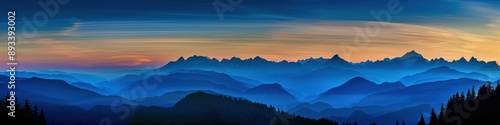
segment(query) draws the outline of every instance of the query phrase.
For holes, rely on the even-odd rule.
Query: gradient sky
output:
[[[228,0],[61,0],[70,2],[59,5],[57,13],[53,16],[49,15],[46,24],[40,16],[36,35],[29,29],[22,29],[29,24],[38,23],[32,17],[39,12],[44,12],[44,8],[32,0],[8,0],[0,6],[3,12],[16,9],[18,42],[18,56],[20,68],[29,69],[82,70],[103,70],[154,67],[161,66],[182,56],[203,55],[215,58],[229,58],[235,56],[246,58],[258,56],[274,61],[303,59],[310,57],[322,57],[329,58],[336,54],[350,61],[356,62],[368,60],[378,60],[383,58],[400,56],[409,51],[415,50],[428,58],[443,57],[450,60],[473,56],[486,61],[500,60],[500,2],[496,0],[243,0],[230,11],[218,15],[213,5],[214,1],[219,1],[228,5]],[[400,11],[392,13],[389,21],[384,17],[382,22],[370,13],[391,10],[388,5],[397,5],[399,2]],[[0,45],[6,48],[6,30],[2,30],[0,37],[5,43]],[[6,20],[1,20],[2,26],[6,29]],[[366,32],[366,26],[371,26],[369,30],[379,32]],[[6,61],[7,57],[3,54],[1,60]],[[367,33],[372,36],[358,37]],[[6,53],[6,49],[0,49],[1,53]]]

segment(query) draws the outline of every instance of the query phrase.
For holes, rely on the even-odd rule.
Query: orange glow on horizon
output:
[[[429,59],[442,57],[449,61],[456,60],[462,57],[468,59],[472,56],[485,61],[500,60],[499,56],[500,36],[473,34],[454,29],[438,27],[392,23],[386,28],[382,28],[377,36],[369,37],[369,42],[360,43],[355,41],[356,31],[353,27],[358,27],[362,22],[354,23],[342,24],[303,25],[282,24],[292,28],[274,31],[265,36],[254,38],[248,38],[244,36],[227,38],[174,38],[122,39],[66,40],[43,38],[28,42],[19,42],[18,58],[26,65],[41,67],[52,65],[65,65],[79,67],[118,66],[130,67],[145,66],[159,66],[175,60],[182,56],[186,58],[193,55],[201,55],[219,59],[225,58],[238,57],[245,59],[257,56],[277,62],[284,60],[295,61],[312,57],[330,58],[337,53],[347,61],[358,62],[369,60],[379,60],[401,56],[409,51],[414,50]],[[3,48],[0,52],[7,52]]]

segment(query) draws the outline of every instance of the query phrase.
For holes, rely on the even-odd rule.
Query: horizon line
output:
[[[223,60],[231,60],[232,58],[236,58],[242,60],[249,60],[259,58],[272,62],[277,62],[277,63],[285,61],[288,62],[293,62],[298,63],[299,61],[303,61],[311,59],[323,59],[328,60],[333,58],[337,56],[337,57],[350,63],[362,63],[366,62],[371,61],[371,62],[382,61],[386,59],[393,59],[400,58],[407,54],[411,52],[414,52],[422,56],[422,58],[428,61],[430,61],[438,59],[442,59],[446,61],[447,62],[451,62],[460,60],[464,59],[466,62],[470,62],[470,60],[474,58],[475,59],[479,62],[483,61],[483,62],[487,63],[494,62],[500,65],[496,60],[483,60],[479,59],[474,56],[472,56],[469,58],[465,58],[465,56],[460,57],[462,58],[456,59],[447,59],[443,57],[435,58],[427,58],[419,53],[413,50],[410,51],[400,56],[390,57],[386,57],[382,59],[372,60],[368,59],[364,61],[358,61],[360,62],[354,61],[350,61],[343,58],[337,53],[332,56],[333,57],[328,58],[322,57],[324,56],[316,57],[310,57],[294,60],[289,60],[285,59],[279,60],[266,59],[265,57],[259,55],[253,56],[255,57],[244,58],[236,56],[233,56],[229,58],[220,58],[212,57],[205,55],[194,54],[185,58],[184,56],[180,56],[177,60],[171,60],[166,63],[167,64],[171,62],[175,62],[180,60],[181,58],[185,60],[186,60],[193,57],[204,57],[211,60],[216,59],[219,63]]]

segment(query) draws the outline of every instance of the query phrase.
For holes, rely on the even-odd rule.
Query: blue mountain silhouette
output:
[[[263,84],[249,89],[244,92],[244,94],[241,94],[241,97],[246,98],[252,101],[268,104],[270,104],[280,109],[282,109],[288,105],[297,102],[297,99],[287,91],[279,84],[277,83],[273,83],[275,84]]]
[[[428,82],[438,81],[452,79],[462,78],[466,78],[480,80],[486,81],[491,79],[486,75],[474,72],[468,73],[464,73],[450,68],[446,66],[442,66],[440,67],[434,68],[418,74],[405,76],[400,81],[404,83],[404,84],[408,86]]]
[[[396,111],[377,116],[377,118],[376,116],[372,122],[374,122],[380,124],[387,124],[387,125],[396,123],[393,121],[396,120],[400,122],[400,124],[403,120],[406,124],[414,125],[412,124],[417,124],[418,120],[418,119],[415,118],[419,118],[420,114],[421,114],[425,112],[427,113],[431,111],[431,105],[427,104],[422,104],[420,105],[410,106],[406,108]]]
[[[389,105],[394,104],[407,105],[430,104],[434,107],[439,107],[442,102],[448,100],[449,96],[454,94],[459,91],[467,90],[473,86],[477,87],[487,82],[472,79],[464,78],[455,79],[440,81],[423,83],[421,84],[410,86],[400,89],[378,93],[372,94],[365,97],[356,104],[354,105]]]
[[[151,75],[143,79],[137,81],[131,82],[121,89],[119,93],[120,95],[124,95],[128,93],[136,87],[144,87],[145,83],[152,86],[148,92],[148,97],[154,96],[158,96],[168,92],[178,91],[180,90],[184,91],[195,90],[210,90],[224,94],[232,94],[249,89],[245,84],[238,81],[225,74],[211,71],[193,70],[187,70],[185,71],[177,72],[166,75]],[[122,79],[117,81],[123,81]]]
[[[495,78],[500,76],[500,67],[494,61],[486,62],[473,57],[468,62],[464,57],[458,60],[448,61],[442,58],[431,59],[427,59],[417,52],[412,50],[399,57],[390,58],[386,58],[382,60],[366,61],[357,63],[349,62],[343,59],[338,54],[330,58],[311,58],[295,61],[284,61],[278,62],[267,60],[259,56],[253,58],[243,59],[236,57],[220,60],[203,56],[192,56],[185,59],[182,57],[175,61],[170,62],[158,70],[167,73],[182,69],[201,70],[220,72],[232,76],[239,76],[260,81],[267,81],[276,82],[288,88],[300,91],[308,95],[314,95],[319,94],[329,88],[335,87],[348,80],[353,77],[361,76],[377,83],[381,83],[391,81],[397,81],[406,76],[421,73],[431,69],[446,66],[461,72],[474,72],[487,75],[488,77]]]
[[[357,110],[355,111],[348,117],[347,118],[344,122],[348,122],[352,123],[357,122],[359,124],[368,124],[372,123],[372,122],[375,117],[367,113],[360,110]]]
[[[318,113],[326,109],[334,108],[332,106],[326,103],[321,102],[317,102],[313,104],[307,103],[303,103],[299,104],[288,110],[287,111],[292,113],[296,113],[298,110],[306,108]],[[300,114],[299,112],[298,114]]]
[[[114,100],[122,97],[114,96],[104,96],[92,91],[87,90],[75,87],[62,80],[56,80],[33,77],[16,81],[16,96],[22,98],[30,98],[28,99],[34,102],[47,103],[63,105],[72,105],[81,107],[86,108],[90,108],[96,105],[108,105]],[[0,90],[5,91],[6,87],[2,87]]]
[[[379,92],[382,92],[400,89],[406,87],[399,82],[393,83],[387,83],[381,84],[379,85],[364,78],[360,77],[356,77],[337,87],[332,88],[328,90],[320,95],[318,97],[315,101],[319,101],[328,103],[333,106],[338,107],[348,106],[349,105],[358,101],[367,95]]]

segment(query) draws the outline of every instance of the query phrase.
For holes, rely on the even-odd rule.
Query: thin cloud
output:
[[[75,35],[74,34],[74,32],[79,29],[82,25],[84,23],[74,23],[73,26],[61,32],[60,35],[67,36]]]

